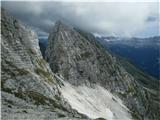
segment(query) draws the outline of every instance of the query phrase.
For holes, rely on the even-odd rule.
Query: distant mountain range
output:
[[[159,55],[160,41],[160,37],[158,36],[154,37],[146,38],[128,38],[110,37],[96,37],[97,39],[106,49],[111,51],[112,53],[126,58],[132,63],[145,72],[148,73],[153,76],[157,78],[159,78],[160,70],[159,72],[160,59]]]
[[[147,73],[159,79],[160,75],[159,77],[160,71],[159,72],[160,61],[160,57],[159,53],[160,49],[160,36],[158,36],[147,38],[126,38],[114,37],[110,36],[112,37],[96,37],[97,40],[108,50],[114,54],[118,55],[119,56],[124,57],[127,59],[137,67]],[[47,38],[39,38],[39,43],[42,53],[43,57],[45,53],[44,52],[46,48],[48,40]]]

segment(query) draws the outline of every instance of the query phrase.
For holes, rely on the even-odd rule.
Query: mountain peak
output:
[[[11,119],[15,120],[20,119],[65,119],[77,120],[82,119],[118,119],[129,120],[133,119],[146,120],[150,119],[155,120],[159,120],[159,108],[158,106],[159,102],[155,91],[146,87],[137,80],[143,77],[144,82],[151,78],[141,73],[135,76],[128,73],[117,59],[118,59],[105,50],[100,44],[96,42],[93,35],[66,25],[60,21],[56,23],[54,28],[49,35],[49,41],[46,52],[46,59],[48,63],[43,59],[39,49],[37,36],[31,31],[24,27],[15,19],[2,13],[1,26],[2,24],[2,56],[2,104],[2,115],[3,119]],[[124,62],[124,65],[130,65]],[[132,67],[129,71],[133,71]]]
[[[72,28],[60,20],[59,20],[55,22],[55,24],[51,30],[49,36],[50,39],[52,37],[56,34],[54,33],[59,33],[61,31],[70,31],[74,28]]]
[[[64,24],[61,20],[57,20],[55,23],[55,25],[63,25]]]
[[[148,101],[144,94],[145,92],[143,88],[137,86],[141,86],[135,81],[139,81],[135,77],[129,74],[122,65],[120,65],[116,58],[104,49],[100,44],[96,42],[94,36],[90,34],[80,30],[76,30],[68,26],[60,24],[58,28],[56,25],[54,29],[58,32],[51,33],[49,39],[48,46],[46,50],[46,59],[50,66],[53,72],[60,74],[64,77],[66,81],[75,86],[80,86],[84,85],[90,88],[94,88],[95,83],[101,86],[122,98],[128,107],[132,111],[136,111],[136,115],[141,119],[141,114],[146,116],[147,110],[145,112]],[[141,99],[138,98],[143,98],[143,102]],[[135,96],[137,96],[136,98],[135,100]],[[154,112],[154,110],[150,112]]]
[[[67,29],[68,28],[72,28],[70,26],[60,20],[59,20],[55,22],[55,24],[54,28],[56,28],[57,25],[59,28],[63,28]]]

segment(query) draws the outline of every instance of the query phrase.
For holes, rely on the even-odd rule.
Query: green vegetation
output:
[[[43,59],[38,59],[36,60],[38,64],[39,64],[42,69],[46,63],[47,62]]]
[[[119,92],[118,94],[124,98],[126,98],[129,93],[134,93],[135,96],[136,94],[134,92],[135,90],[133,86],[129,85],[128,88],[128,90],[126,92],[122,93]]]
[[[35,100],[35,104],[38,105],[45,105],[46,103],[46,97],[42,95],[39,93],[33,92],[35,91],[31,91],[28,93],[31,93],[27,95],[32,99]]]
[[[38,93],[30,91],[26,92],[19,91],[18,93],[14,93],[16,97],[26,100],[27,98],[28,97],[35,101],[36,106],[37,105],[42,104],[44,105],[45,103],[44,97]]]
[[[82,53],[81,56],[82,59],[86,59],[92,56],[93,55],[89,52],[84,52],[86,53]]]
[[[130,93],[133,93],[134,91],[134,87],[130,85],[128,87],[128,91],[126,92]]]
[[[60,99],[57,101],[58,100],[54,100],[43,95],[37,92],[33,91],[28,91],[24,92],[20,91],[18,93],[14,93],[16,97],[26,100],[28,100],[28,97],[33,101],[35,105],[49,105],[54,111],[55,108],[60,109],[64,111],[67,111],[67,109],[63,107],[60,103],[60,102],[57,102],[60,101]]]
[[[24,69],[17,69],[18,72],[17,75],[22,75],[20,76],[28,74],[30,72]]]
[[[67,111],[67,109],[62,106],[57,100],[54,100],[50,98],[48,98],[45,96],[39,93],[38,93],[31,91],[32,92],[28,92],[30,93],[29,96],[31,98],[34,100],[36,105],[40,105],[41,104],[45,105],[46,104],[54,107],[53,108],[53,109],[57,108],[63,110],[63,111]]]
[[[52,76],[50,72],[49,74],[49,72],[45,70],[45,66],[46,62],[44,59],[38,59],[36,60],[39,66],[37,66],[37,69],[36,67],[35,72],[39,75],[44,78],[47,78],[48,81],[53,83],[53,81],[54,81]]]
[[[141,120],[141,118],[137,112],[133,112],[131,113],[133,120]]]
[[[27,49],[27,53],[30,54],[35,55],[36,54],[34,50],[32,48],[28,48],[30,49]]]
[[[35,72],[39,75],[44,78],[47,78],[48,81],[53,83],[53,79],[51,74],[47,71],[46,71],[43,69],[39,67],[38,66],[35,70]]]
[[[158,83],[159,81],[155,78],[151,76],[148,75],[141,70],[137,68],[129,62],[130,61],[122,57],[118,56],[116,56],[119,63],[120,64],[127,70],[125,71],[127,71],[136,78],[138,82],[144,86],[151,89],[158,90],[159,88],[159,83]]]
[[[17,97],[23,99],[25,98],[25,93],[20,91],[18,92],[13,94]]]

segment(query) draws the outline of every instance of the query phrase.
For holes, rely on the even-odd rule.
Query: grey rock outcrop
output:
[[[26,28],[17,20],[11,16],[5,11],[2,8],[1,17],[1,39],[2,37],[1,46],[1,59],[2,59],[1,63],[2,67],[1,75],[2,81],[1,79],[2,107],[2,119],[5,120],[14,119],[19,120],[26,119],[33,120],[38,120],[42,119],[46,120],[57,119],[61,118],[66,119],[86,118],[85,116],[80,114],[76,111],[71,108],[69,104],[65,101],[59,90],[62,85],[59,79],[57,79],[47,63],[43,59],[39,48],[37,36],[33,31],[28,28]]]
[[[158,91],[153,89],[149,89],[145,87],[137,80],[137,76],[135,77],[127,72],[123,66],[119,62],[116,57],[115,57],[108,52],[98,43],[96,41],[93,35],[74,28],[68,26],[58,21],[55,26],[51,31],[49,37],[48,46],[46,50],[46,55],[45,57],[51,68],[54,73],[58,73],[62,75],[68,82],[75,86],[83,85],[93,88],[93,84],[97,84],[103,87],[121,98],[125,104],[130,110],[133,118],[143,120],[159,120],[159,105],[160,105],[158,97]],[[147,76],[143,77],[148,80]]]
[[[143,80],[150,78],[143,74],[136,74],[132,75],[123,67],[127,63],[123,60],[123,66],[119,60],[104,49],[100,44],[96,42],[93,35],[68,26],[58,21],[50,34],[48,46],[46,52],[46,62],[43,58],[40,51],[36,34],[30,29],[25,27],[17,20],[11,16],[2,9],[1,16],[1,29],[2,27],[1,36],[2,39],[1,44],[1,67],[1,78],[2,118],[3,120],[14,119],[18,120],[25,119],[33,119],[37,120],[41,119],[48,120],[57,119],[62,120],[71,119],[69,120],[89,119],[86,115],[92,118],[102,119],[107,118],[111,119],[114,118],[120,119],[121,115],[125,115],[121,119],[130,118],[130,113],[134,119],[147,120],[159,120],[159,100],[156,89],[148,88],[138,81],[143,75]],[[125,107],[129,107],[129,110]]]

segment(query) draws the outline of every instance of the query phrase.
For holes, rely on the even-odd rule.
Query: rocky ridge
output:
[[[46,60],[49,64],[53,72],[60,74],[64,77],[64,79],[74,86],[86,86],[93,89],[95,84],[100,86],[104,88],[108,91],[112,93],[113,95],[118,96],[129,109],[133,119],[143,119],[147,120],[152,119],[158,120],[159,118],[158,111],[159,113],[159,99],[154,97],[158,95],[158,91],[153,89],[149,89],[145,87],[137,80],[137,76],[135,77],[129,73],[124,68],[115,57],[108,52],[98,43],[96,41],[93,35],[66,25],[62,22],[58,21],[55,26],[51,31],[49,37],[48,45],[45,56]],[[145,75],[145,79],[149,79],[146,77]]]
[[[34,119],[38,120],[41,119],[49,120],[54,119],[79,119],[88,118],[84,115],[80,114],[75,110],[74,111],[61,94],[59,89],[63,85],[55,74],[51,70],[48,64],[42,57],[38,43],[38,39],[36,34],[30,29],[25,27],[17,20],[13,17],[8,14],[3,8],[2,10],[1,17],[1,28],[2,26],[1,36],[2,40],[1,45],[1,60],[2,58],[1,64],[2,66],[1,73],[2,81],[1,79],[2,111],[2,120],[14,119],[18,120],[27,119],[31,120]]]
[[[68,119],[72,120],[85,119],[108,119],[106,120],[121,119],[127,120],[134,119],[153,119],[158,120],[158,107],[159,102],[153,100],[154,95],[156,99],[156,90],[147,88],[138,82],[135,77],[128,73],[121,65],[117,59],[108,52],[98,43],[94,39],[93,35],[68,26],[58,21],[50,34],[49,41],[45,55],[46,61],[42,57],[38,43],[37,35],[31,30],[25,27],[17,20],[11,16],[2,9],[1,28],[2,26],[1,36],[2,40],[1,45],[2,49],[1,53],[2,61],[1,63],[2,67],[1,94],[2,92],[2,119],[41,119],[48,120],[55,119],[64,120]]]

